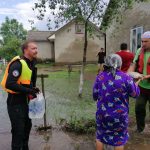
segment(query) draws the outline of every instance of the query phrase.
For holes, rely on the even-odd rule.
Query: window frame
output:
[[[130,48],[131,52],[136,53],[136,51],[138,48],[138,39],[139,41],[138,34],[140,33],[142,36],[143,32],[143,26],[139,26],[139,27],[132,28],[130,31]],[[133,45],[133,41],[135,41],[134,45],[135,43],[134,47]],[[135,32],[135,35],[132,34]],[[137,31],[139,31],[139,30],[140,28],[140,32]],[[141,38],[140,41],[141,43]],[[140,45],[141,45],[141,44],[140,43]]]
[[[75,26],[75,34],[84,34],[84,28],[84,24],[80,23],[76,23]],[[83,29],[80,30],[82,31],[77,31],[79,28],[78,27],[80,26],[80,29],[82,25]]]

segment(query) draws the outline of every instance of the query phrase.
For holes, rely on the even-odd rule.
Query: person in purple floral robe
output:
[[[134,98],[138,97],[140,93],[140,91],[138,86],[139,80],[135,83],[133,79],[133,78],[126,74],[121,71],[120,70],[122,63],[121,57],[119,55],[115,54],[111,54],[105,59],[104,70],[104,71],[98,74],[95,81],[93,89],[93,97],[95,101],[97,101],[96,123],[97,124],[96,139],[97,150],[102,150],[105,146],[109,146],[116,150],[123,150],[125,145],[128,140],[129,137],[127,128],[128,126],[128,122],[129,102],[129,98],[130,96]]]

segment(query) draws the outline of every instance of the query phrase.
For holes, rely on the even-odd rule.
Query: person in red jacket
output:
[[[129,51],[128,48],[127,44],[126,43],[122,43],[120,46],[120,49],[122,49],[115,54],[118,54],[122,59],[122,65],[121,69],[123,72],[127,72],[127,70],[128,70],[130,66],[133,61],[134,57],[134,54]]]

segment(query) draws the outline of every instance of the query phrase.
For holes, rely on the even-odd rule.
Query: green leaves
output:
[[[37,1],[39,2],[35,3],[34,10],[38,11],[38,19],[42,20],[44,17],[47,11],[48,11],[52,12],[49,14],[52,15],[54,19],[53,20],[49,19],[49,21],[51,21],[55,22],[56,27],[59,27],[62,23],[66,23],[65,22],[75,18],[78,20],[85,22],[90,20],[92,22],[98,25],[101,24],[97,21],[101,19],[104,13],[104,8],[106,8],[107,3],[103,2],[103,0],[41,0],[43,1],[39,0]],[[48,22],[49,25],[52,23]]]
[[[101,29],[105,31],[111,24],[114,19],[117,21],[115,22],[122,22],[121,17],[122,19],[122,12],[123,12],[128,9],[131,9],[134,3],[136,2],[140,2],[149,1],[147,0],[110,0],[108,7],[104,16],[103,21],[101,27]]]
[[[25,40],[26,38],[27,31],[23,28],[23,25],[19,23],[16,19],[9,19],[7,16],[4,23],[2,23],[0,30],[0,35],[1,35],[3,39],[3,43],[6,43],[10,38],[15,37],[21,40]]]
[[[6,60],[10,61],[14,56],[22,54],[21,53],[20,47],[21,45],[21,40],[18,39],[14,37],[9,39],[8,39],[7,43],[6,43],[1,47],[0,48],[0,55],[1,57],[6,59]]]
[[[2,23],[0,30],[0,34],[2,38],[2,40],[0,42],[1,43],[0,50],[0,56],[4,58],[9,61],[13,57],[17,55],[21,54],[20,45],[21,47],[21,42],[26,39],[27,32],[23,27],[23,25],[19,23],[16,19],[10,19],[7,17],[6,16],[5,22]]]

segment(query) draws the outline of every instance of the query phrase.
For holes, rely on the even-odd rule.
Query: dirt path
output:
[[[50,131],[46,133],[36,133],[36,132],[32,130],[32,132],[30,136],[30,150],[95,150],[95,146],[94,137],[91,137],[91,140],[89,137],[85,136],[76,136],[72,134],[67,134],[62,131],[57,129],[53,129],[50,133]],[[132,136],[125,149],[126,150],[149,150],[150,145],[149,138],[147,138],[142,135],[137,137],[132,135]],[[10,148],[11,136],[9,132],[1,133],[0,134],[0,150],[10,150]]]

